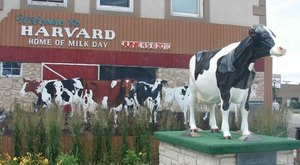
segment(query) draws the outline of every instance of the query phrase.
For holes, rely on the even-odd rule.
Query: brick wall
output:
[[[182,147],[175,146],[171,144],[160,141],[159,144],[159,163],[160,165],[181,164],[187,164],[208,165],[236,165],[237,161],[236,158],[236,154],[213,155],[198,152]],[[288,151],[277,151],[277,165],[293,165],[294,158],[292,149]]]

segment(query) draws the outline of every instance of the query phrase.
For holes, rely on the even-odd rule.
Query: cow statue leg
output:
[[[109,116],[113,111],[114,122],[116,128],[118,125],[118,113],[122,111],[123,107],[123,104],[120,104],[120,105],[116,107],[112,107],[109,112]]]
[[[187,114],[188,108],[186,107],[181,108],[183,109],[184,117],[184,123],[186,126],[187,118]]]
[[[230,96],[230,92],[228,91],[226,91],[222,92],[221,90],[221,104],[222,120],[222,124],[221,129],[223,133],[223,137],[226,139],[231,139],[231,135],[229,129],[229,124],[228,120],[229,114]]]
[[[216,104],[212,104],[211,106],[210,104],[210,115],[209,124],[211,128],[211,132],[214,133],[220,132],[219,131],[219,129],[216,123],[215,110]]]
[[[196,96],[196,92],[192,87],[191,85],[190,102],[190,118],[189,123],[190,129],[193,133],[195,131],[197,132],[199,130],[196,125],[195,118],[194,109],[195,111]]]
[[[239,119],[238,110],[238,104],[234,104],[233,106],[234,106],[235,120],[236,123],[238,123],[238,117]]]
[[[115,107],[114,107],[110,109],[109,114],[109,116],[112,112],[113,113],[114,125],[114,127],[117,127],[118,126],[118,122],[116,121],[118,121],[118,117],[117,112]]]
[[[242,118],[241,127],[242,135],[245,136],[250,136],[251,134],[251,133],[248,128],[248,117],[249,111],[244,107],[249,107],[248,105],[246,106],[241,106],[249,103],[244,103],[246,104],[243,104],[239,107],[241,107],[241,112]]]
[[[222,108],[221,107],[222,115],[222,124],[221,129],[223,133],[223,137],[226,139],[231,139],[231,135],[229,129],[228,117],[229,115],[229,110],[225,110]]]

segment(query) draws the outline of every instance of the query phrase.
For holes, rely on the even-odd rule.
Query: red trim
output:
[[[116,51],[93,50],[71,49],[62,49],[42,48],[20,47],[0,46],[0,61],[13,61],[33,63],[73,63],[96,64],[121,65],[136,66],[166,67],[169,68],[188,68],[189,61],[192,55],[190,54],[183,54],[161,53],[163,52],[156,53],[138,52]],[[263,71],[264,62],[259,62],[255,65],[256,71]]]
[[[192,55],[183,55],[164,53],[154,53],[136,52],[114,51],[85,50],[71,49],[61,49],[39,48],[15,47],[0,47],[0,61],[15,61],[24,62],[39,63],[43,62],[64,63],[73,63],[96,64],[124,65],[141,66],[167,67],[184,68],[188,68],[188,62],[191,56]]]
[[[264,72],[264,58],[262,58],[260,59],[255,62],[255,66],[253,67],[255,67],[255,71],[262,72]]]
[[[48,67],[62,75],[63,77],[68,78],[80,77],[86,80],[97,80],[98,78],[99,73],[98,72],[98,66],[91,66],[73,65],[60,65],[46,64],[47,66]],[[42,79],[44,80],[61,79],[63,78],[59,76],[48,69],[49,68],[43,67],[43,75]]]

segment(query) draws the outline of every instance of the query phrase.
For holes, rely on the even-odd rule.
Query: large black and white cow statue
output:
[[[243,136],[249,136],[250,132],[248,128],[248,114],[249,106],[248,101],[251,85],[255,76],[254,63],[257,59],[273,55],[274,56],[281,56],[286,53],[286,49],[277,43],[275,36],[272,32],[263,25],[258,25],[258,26],[249,30],[249,36],[239,42],[231,44],[219,50],[205,51],[200,51],[190,59],[189,68],[191,97],[190,108],[190,128],[192,131],[197,130],[194,113],[196,100],[199,99],[205,102],[212,107],[215,105],[221,103],[222,121],[221,129],[225,138],[230,140],[231,136],[229,129],[228,118],[229,112],[228,110],[231,103],[235,103],[240,105],[242,117],[241,129]],[[210,117],[210,126],[213,132],[219,129],[217,125],[214,113],[214,109],[212,108]]]

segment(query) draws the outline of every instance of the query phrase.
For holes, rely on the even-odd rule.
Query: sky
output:
[[[273,74],[281,74],[282,83],[286,83],[282,81],[289,81],[289,84],[300,84],[300,50],[299,52],[300,46],[300,0],[266,0],[267,20],[267,27],[274,32],[277,38],[284,47],[287,48],[287,52],[285,56],[279,57],[273,57]]]

